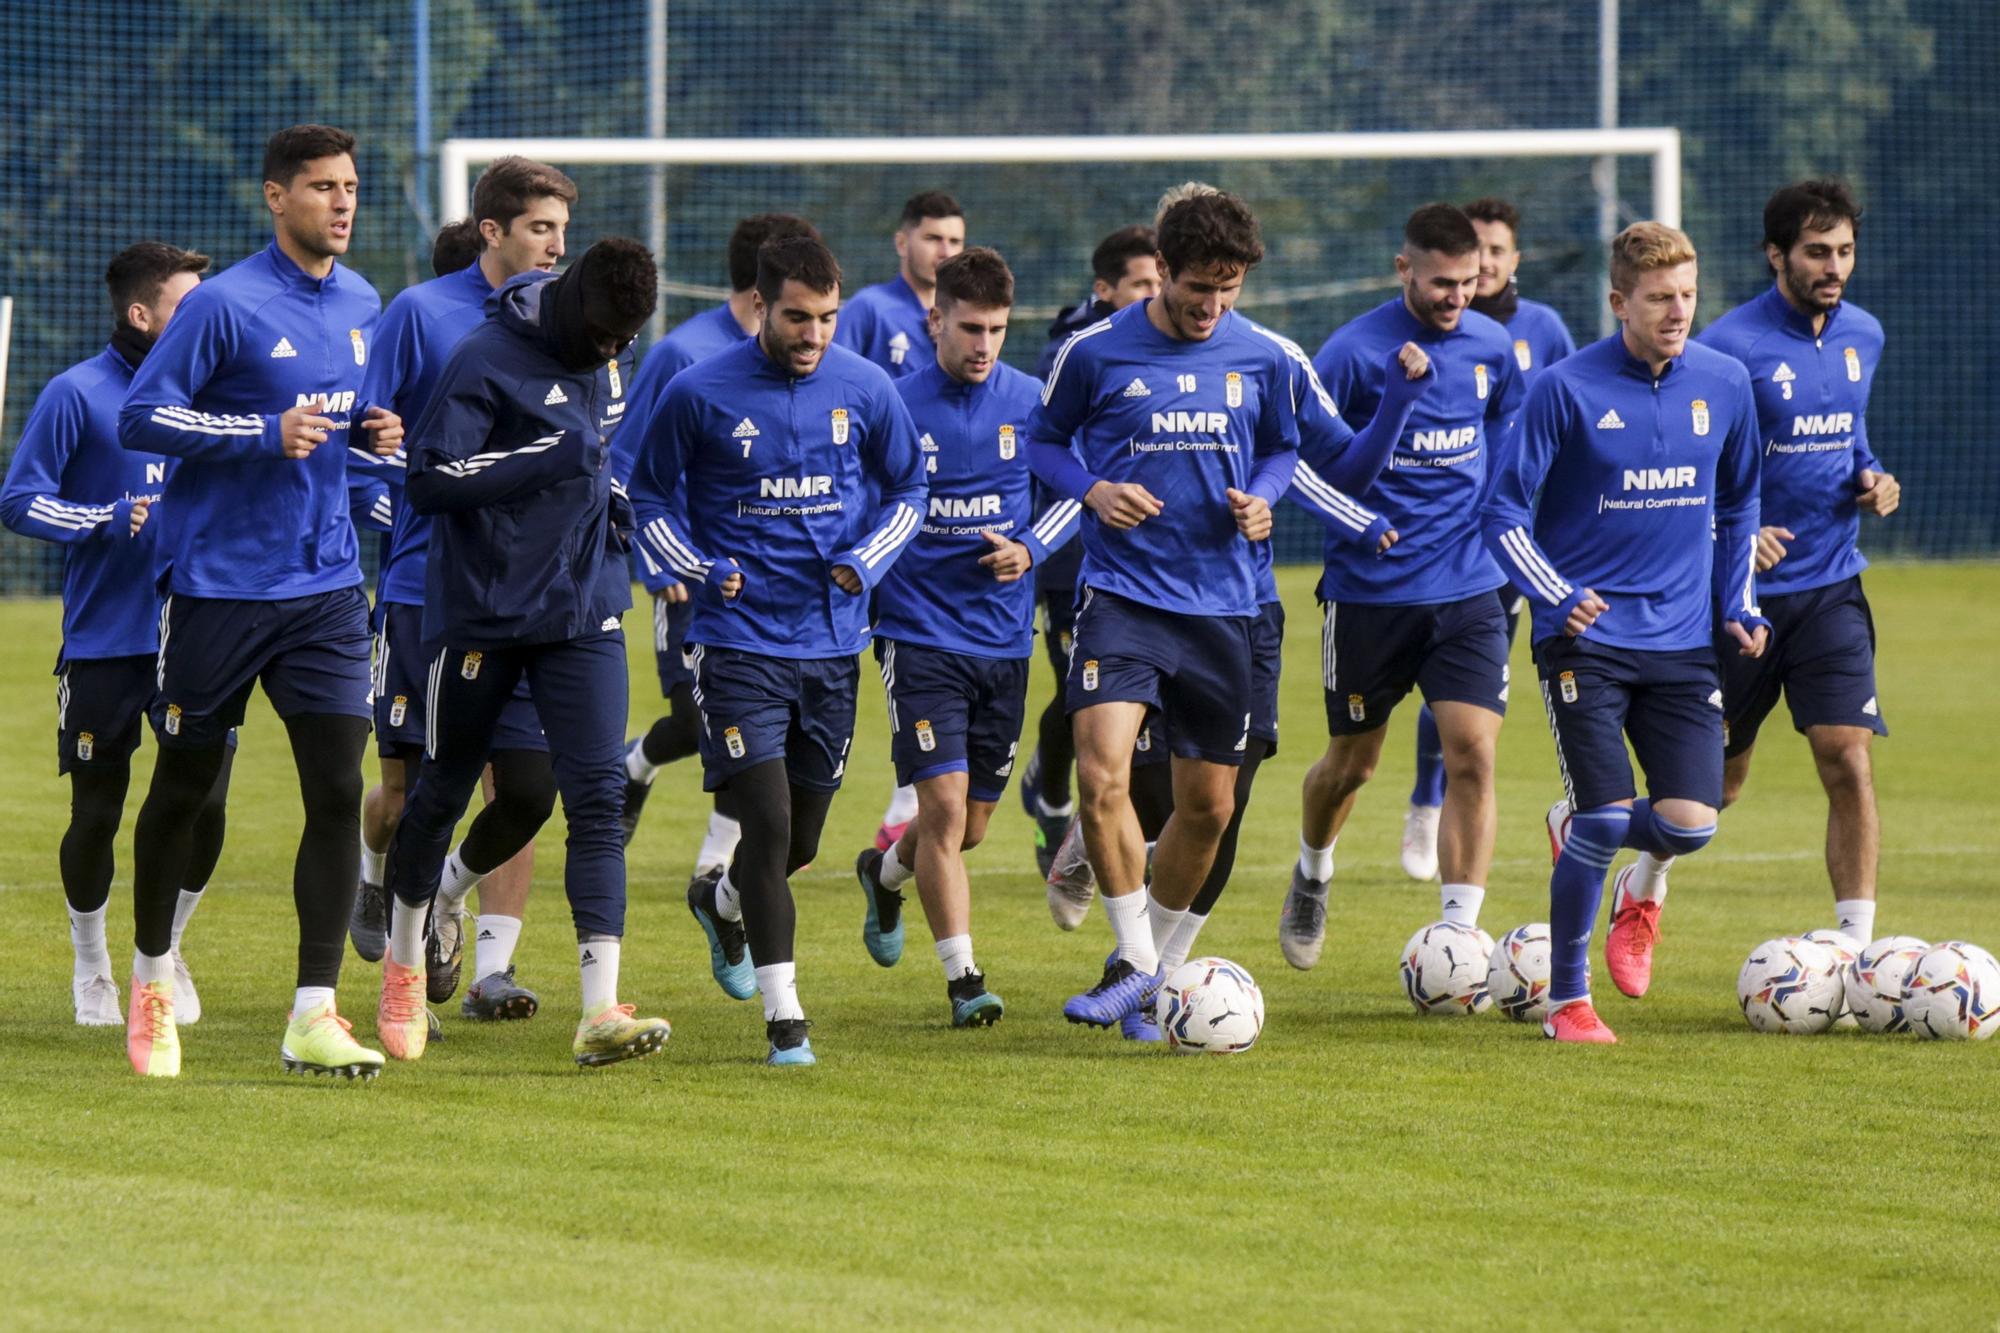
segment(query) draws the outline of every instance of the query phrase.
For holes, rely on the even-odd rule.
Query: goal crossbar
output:
[[[439,143],[441,218],[454,219],[469,215],[470,169],[513,153],[559,165],[871,165],[896,164],[1276,160],[1365,160],[1536,157],[1647,157],[1651,165],[1652,217],[1678,227],[1681,213],[1681,144],[1679,131],[1671,128],[1419,132],[1041,136],[726,138],[452,138]]]

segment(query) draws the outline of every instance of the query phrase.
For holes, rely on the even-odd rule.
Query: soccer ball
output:
[[[1981,947],[1960,941],[1950,941],[1931,948],[1912,968],[1906,986],[1903,1005],[1910,1029],[1921,1037],[1935,1039],[1982,1040],[1991,1037],[2000,1025],[2000,961]]]
[[[1738,999],[1748,1023],[1757,1031],[1804,1035],[1827,1031],[1845,998],[1839,960],[1828,946],[1800,937],[1785,937],[1767,941],[1751,952],[1738,977]]]
[[[1420,1013],[1460,1015],[1484,1012],[1493,1003],[1487,984],[1489,961],[1494,946],[1491,937],[1478,928],[1440,921],[1420,929],[1403,948],[1399,970],[1406,995]]]
[[[1845,1002],[1845,981],[1851,976],[1855,962],[1864,946],[1863,942],[1833,928],[1821,928],[1806,932],[1802,938],[1824,944],[1833,952],[1840,967],[1843,984],[1842,997],[1832,1026],[1836,1028],[1855,1028],[1858,1024]]]
[[[1545,1016],[1551,976],[1551,939],[1549,926],[1543,922],[1518,927],[1502,936],[1491,952],[1486,985],[1493,1004],[1511,1020],[1540,1022]]]
[[[1261,991],[1249,972],[1231,961],[1216,957],[1202,957],[1182,963],[1158,988],[1155,1013],[1166,1042],[1174,1052],[1224,1054],[1246,1051],[1258,1041],[1266,1011]]]
[[[1862,950],[1845,979],[1847,1009],[1864,1031],[1895,1034],[1909,1029],[1904,1007],[1905,985],[1914,966],[1931,949],[1927,943],[1910,936],[1892,936],[1877,940]]]

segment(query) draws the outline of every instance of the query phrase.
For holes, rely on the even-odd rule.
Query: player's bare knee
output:
[[[1831,795],[1856,794],[1869,790],[1872,785],[1872,758],[1868,735],[1865,731],[1860,737],[1825,741],[1815,740],[1812,748],[1816,766],[1823,786]]]

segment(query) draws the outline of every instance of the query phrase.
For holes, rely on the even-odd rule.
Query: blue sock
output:
[[[1716,831],[1714,822],[1699,828],[1685,827],[1667,820],[1655,813],[1649,800],[1643,798],[1635,801],[1631,809],[1630,821],[1622,846],[1664,858],[1669,858],[1698,851],[1712,839]]]
[[[1409,803],[1416,806],[1439,807],[1443,802],[1446,784],[1441,741],[1432,711],[1427,704],[1420,708],[1417,726],[1416,755],[1416,776]]]
[[[1552,949],[1551,1008],[1588,995],[1589,948],[1607,871],[1624,838],[1631,814],[1623,808],[1615,805],[1574,812],[1570,832],[1551,878],[1550,928]]]

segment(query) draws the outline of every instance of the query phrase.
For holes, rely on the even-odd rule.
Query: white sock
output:
[[[913,877],[914,869],[903,864],[900,856],[900,840],[884,855],[879,876],[880,881],[884,888],[895,889],[907,882]]]
[[[1640,852],[1627,895],[1630,899],[1663,902],[1667,892],[1667,876],[1675,857],[1660,858],[1646,852]]]
[[[642,740],[634,740],[625,753],[624,765],[627,776],[633,781],[651,786],[661,767],[650,762],[645,758]]]
[[[935,949],[948,981],[957,979],[975,970],[971,938],[968,933],[936,940]]]
[[[1301,834],[1298,868],[1304,877],[1315,882],[1327,882],[1331,880],[1334,870],[1334,856],[1338,836],[1324,848],[1316,848]]]
[[[156,983],[172,984],[174,980],[174,970],[171,953],[161,955],[156,958],[135,951],[132,968],[132,982],[134,986]]]
[[[1035,798],[1035,803],[1038,813],[1045,818],[1068,818],[1074,815],[1076,808],[1074,798],[1059,807],[1049,805],[1038,793]]]
[[[384,882],[386,851],[376,851],[369,846],[364,826],[360,841],[361,879],[370,885],[379,885]]]
[[[171,952],[178,953],[184,933],[192,916],[202,900],[204,890],[199,889],[192,891],[184,890],[180,891],[173,920],[171,936]]]
[[[323,1004],[330,1006],[335,1002],[335,991],[333,987],[301,986],[296,989],[292,1015],[296,1017],[309,1012]]]
[[[915,818],[918,811],[918,800],[913,786],[899,786],[894,789],[892,797],[882,819],[883,825],[892,826],[906,824]]]
[[[578,942],[584,1017],[588,1018],[617,1003],[617,992],[622,941],[617,938],[599,935]]]
[[[440,911],[456,912],[482,876],[465,865],[460,855],[463,844],[447,855],[437,895]]]
[[[1190,909],[1182,915],[1171,936],[1160,952],[1160,967],[1169,977],[1174,970],[1186,962],[1200,933],[1208,918]]]
[[[795,962],[784,962],[754,968],[759,990],[762,996],[764,1013],[767,1022],[783,1019],[804,1019],[804,1014],[796,994]]]
[[[739,892],[731,881],[729,872],[725,870],[716,887],[714,895],[714,906],[717,916],[725,920],[740,922],[742,918]]]
[[[422,967],[424,962],[424,926],[429,913],[428,905],[411,905],[392,895],[391,918],[389,937],[389,956],[397,965],[408,968]]]
[[[1158,969],[1158,959],[1148,915],[1149,895],[1142,890],[1120,896],[1103,898],[1104,908],[1116,938],[1118,956],[1142,973],[1150,975]]]
[[[1168,941],[1186,914],[1187,909],[1172,909],[1165,907],[1148,889],[1146,893],[1148,900],[1147,912],[1151,927],[1151,934],[1156,956],[1164,950]]]
[[[738,821],[719,813],[711,812],[704,838],[696,858],[697,873],[715,866],[727,866],[741,837],[741,828]]]
[[[508,970],[522,927],[522,919],[496,914],[482,914],[475,920],[475,981]]]
[[[1442,920],[1475,928],[1478,922],[1478,916],[1486,892],[1483,887],[1467,884],[1443,884],[1440,893]]]
[[[72,946],[78,971],[102,972],[109,975],[110,965],[105,925],[108,908],[108,902],[91,912],[80,912],[68,908]]]
[[[1835,905],[1838,929],[1864,945],[1873,942],[1876,910],[1876,900],[1849,899],[1837,901]]]

